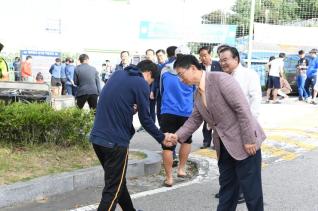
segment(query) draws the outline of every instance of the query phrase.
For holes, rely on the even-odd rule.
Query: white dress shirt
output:
[[[205,67],[206,72],[211,72],[211,64],[209,65],[204,65]]]
[[[252,113],[255,118],[259,118],[258,117],[260,113],[260,108],[262,97],[261,86],[259,77],[257,73],[253,70],[243,67],[240,63],[237,68],[232,72],[232,76],[237,80],[241,87],[249,103],[250,107]]]

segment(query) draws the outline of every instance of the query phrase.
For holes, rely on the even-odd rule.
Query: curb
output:
[[[191,153],[188,159],[188,160],[192,162],[197,166],[198,172],[196,176],[194,176],[194,179],[186,182],[177,184],[172,186],[173,187],[163,187],[150,190],[137,193],[131,195],[131,199],[136,199],[151,195],[162,193],[173,190],[188,186],[193,184],[206,182],[212,180],[217,179],[218,177],[218,171],[217,162],[215,159],[207,158],[197,155],[191,155]],[[98,209],[99,204],[93,204],[85,206],[69,210],[67,211],[94,211]]]
[[[32,201],[37,199],[41,199],[46,197],[71,191],[83,189],[104,184],[104,173],[101,166],[93,167],[92,168],[82,169],[71,172],[41,177],[25,182],[18,182],[14,184],[0,186],[0,208],[1,208],[28,201]],[[130,151],[139,151],[146,154],[147,158],[143,160],[131,160],[128,162],[127,173],[127,178],[136,177],[154,174],[159,174],[161,167],[161,156],[155,152],[144,150],[131,149]]]

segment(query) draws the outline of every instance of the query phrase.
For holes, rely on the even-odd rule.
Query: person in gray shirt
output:
[[[88,102],[90,109],[96,109],[97,101],[101,89],[100,87],[100,83],[99,74],[95,67],[89,65],[88,63],[89,59],[88,55],[84,54],[79,55],[79,60],[81,64],[76,67],[74,75],[74,83],[77,87],[76,102],[78,107],[81,109],[83,108],[85,103]]]

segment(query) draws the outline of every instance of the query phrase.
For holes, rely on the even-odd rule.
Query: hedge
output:
[[[94,116],[92,111],[80,110],[76,108],[70,108],[58,111],[54,110],[51,106],[45,103],[33,103],[29,104],[17,103],[8,105],[0,104],[0,142],[8,144],[19,145],[39,144],[46,143],[55,144],[65,146],[79,145],[84,147],[89,145],[87,138],[88,133],[91,129]]]

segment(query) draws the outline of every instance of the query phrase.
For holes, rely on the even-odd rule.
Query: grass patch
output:
[[[64,172],[74,171],[73,170],[91,167],[98,165],[100,165],[93,149],[91,146],[85,148],[77,146],[63,147],[51,144],[45,144],[41,145],[37,145],[21,147],[3,146],[0,149],[0,185],[11,184],[20,181],[26,181],[37,177]],[[129,159],[140,160],[146,158],[145,154],[141,152],[133,152],[135,151],[129,153]]]
[[[63,172],[65,172],[83,168],[91,167],[100,164],[94,152],[91,147],[85,148],[76,146],[68,147],[63,147],[55,145],[43,145],[39,146],[15,147],[8,146],[0,148],[0,185],[13,183],[19,181],[26,181],[41,176]]]
[[[146,158],[148,156],[144,153],[139,151],[130,151],[129,154],[129,160],[142,160]]]

